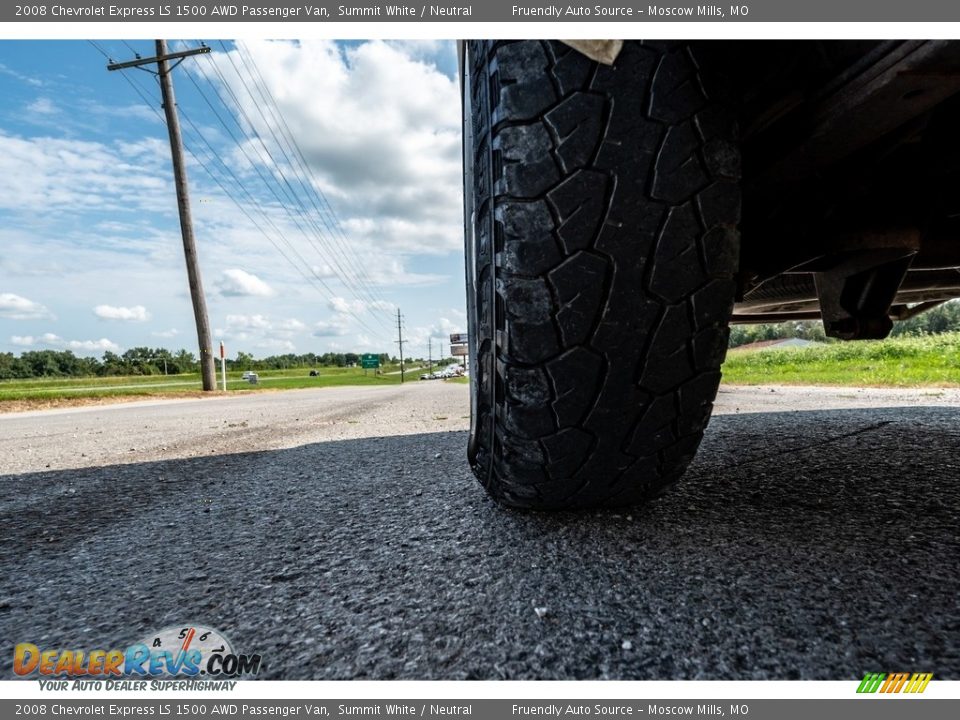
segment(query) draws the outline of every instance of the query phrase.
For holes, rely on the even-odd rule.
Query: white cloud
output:
[[[169,167],[169,150],[166,159],[159,154],[149,157],[125,158],[114,146],[92,141],[53,136],[17,137],[0,130],[0,208],[21,213],[24,209],[41,210],[47,215],[99,211],[130,214],[146,211],[162,212],[173,216],[177,205],[171,203],[172,183]]]
[[[345,335],[348,333],[346,319],[341,316],[329,321],[322,321],[315,323],[314,328],[313,335],[320,338],[329,337],[336,337]]]
[[[267,339],[256,344],[256,347],[262,349],[269,351],[286,353],[295,351],[296,347],[294,343],[288,340],[271,339]]]
[[[391,302],[383,300],[366,301],[356,300],[349,300],[343,297],[335,296],[328,299],[328,307],[336,313],[343,314],[348,314],[353,313],[358,314],[368,309],[372,310],[387,311],[395,310],[396,306]]]
[[[356,300],[351,301],[341,297],[331,297],[328,302],[328,307],[335,312],[340,314],[359,313],[363,311],[365,307],[363,302]]]
[[[451,42],[345,43],[306,41],[250,41],[248,48],[305,156],[316,186],[322,188],[340,221],[325,241],[310,242],[296,227],[304,218],[297,205],[278,201],[256,181],[263,168],[230,160],[236,150],[222,130],[209,136],[215,148],[257,200],[239,198],[258,224],[238,210],[229,192],[218,187],[189,153],[203,147],[187,137],[194,217],[212,321],[232,334],[232,350],[250,351],[266,340],[295,342],[303,350],[325,351],[334,340],[353,350],[360,332],[381,348],[393,348],[396,305],[403,307],[410,326],[430,326],[445,306],[462,301],[459,101]],[[194,344],[167,143],[150,107],[141,108],[150,125],[132,121],[123,102],[91,91],[68,95],[24,87],[14,110],[42,96],[50,99],[60,113],[20,125],[0,124],[0,277],[21,278],[0,288],[42,301],[59,316],[59,323],[35,326],[8,321],[5,335],[36,338],[47,329],[88,344],[109,331],[112,342],[125,348],[146,342]],[[225,54],[211,53],[250,117],[245,132],[271,138],[266,126],[276,118],[268,112],[263,119]],[[152,316],[148,322],[97,321],[89,301],[146,306]],[[227,313],[262,318],[270,327],[228,326]],[[273,153],[278,162],[263,174],[273,177],[286,169],[282,153]],[[184,71],[197,73],[210,64],[184,64]],[[38,302],[31,316],[53,316]],[[232,60],[247,58],[242,46]],[[331,295],[341,299],[328,307]]]
[[[27,112],[44,115],[58,114],[59,110],[49,98],[41,97],[28,105],[27,108]]]
[[[66,345],[69,349],[78,351],[101,352],[107,351],[118,352],[121,350],[120,346],[106,338],[102,338],[98,340],[89,340],[83,341],[71,340],[66,342]]]
[[[464,324],[459,323],[455,323],[445,317],[441,317],[430,329],[431,337],[438,338],[449,338],[449,335],[456,332],[465,332]]]
[[[297,332],[306,329],[306,325],[297,319],[289,319],[278,322],[275,329],[286,332]]]
[[[238,268],[223,270],[222,276],[217,285],[223,295],[228,296],[247,296],[268,297],[274,294],[273,289],[265,282],[255,275]]]
[[[216,329],[215,334],[220,337],[234,341],[247,342],[256,342],[255,346],[259,348],[288,351],[293,348],[292,339],[305,330],[307,325],[295,318],[273,320],[268,316],[260,314],[247,315],[241,314],[228,314],[226,318],[225,327]]]
[[[1,293],[0,298],[0,317],[10,319],[19,320],[52,319],[53,315],[44,305],[12,293]]]
[[[337,273],[333,268],[333,267],[327,264],[321,265],[312,265],[310,269],[314,276],[320,279],[330,279],[338,277]]]
[[[426,349],[431,338],[434,346],[438,350],[438,343],[445,347],[449,342],[449,334],[466,332],[466,324],[464,320],[453,321],[445,317],[441,317],[433,325],[415,327],[406,334],[411,346]]]
[[[11,336],[11,344],[27,347],[36,345],[73,350],[83,354],[101,353],[106,351],[117,352],[121,350],[120,346],[105,337],[98,340],[67,340],[53,333],[45,333],[38,338],[31,336]]]
[[[43,81],[37,78],[26,75],[15,70],[0,62],[0,74],[7,75],[32,86],[37,87],[44,85]]]
[[[128,307],[104,305],[97,305],[94,309],[94,314],[103,319],[108,319],[129,321],[142,322],[149,320],[151,316],[144,306],[138,305],[132,307]]]
[[[226,316],[226,322],[228,330],[236,331],[239,330],[267,330],[271,328],[271,324],[265,316],[259,314],[251,315],[230,314]]]
[[[406,266],[402,258],[397,256],[390,258],[383,258],[381,262],[370,270],[370,280],[376,285],[392,287],[399,286],[409,287],[435,285],[447,281],[450,277],[443,275],[411,272]]]
[[[430,58],[452,50],[451,43],[392,43],[372,40],[347,49],[327,40],[303,41],[245,41],[228,57],[221,52],[212,56],[259,136],[271,138],[276,120],[256,107],[261,101],[252,97],[236,72],[252,56],[289,129],[294,134],[315,179],[341,219],[354,260],[339,263],[347,272],[358,267],[364,274],[366,251],[444,254],[459,249],[462,237],[460,107],[457,79],[440,72]],[[234,157],[237,168],[255,162],[271,166],[259,153],[249,152],[249,157]],[[202,64],[188,71],[209,72]],[[222,83],[215,74],[209,80]]]

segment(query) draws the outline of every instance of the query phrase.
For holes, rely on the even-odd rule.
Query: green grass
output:
[[[0,402],[33,401],[59,402],[77,398],[101,398],[151,395],[191,395],[202,391],[199,374],[191,374],[170,375],[69,378],[49,378],[0,381]],[[388,385],[399,384],[401,375],[391,373],[396,368],[384,367],[385,374],[377,376],[372,369],[365,372],[359,368],[319,368],[320,377],[309,377],[309,368],[292,370],[258,371],[259,384],[253,385],[242,379],[240,371],[227,373],[227,389],[232,392],[253,392],[275,389],[289,389],[354,385]],[[217,389],[222,388],[219,371],[217,377]]]
[[[923,386],[946,387],[960,386],[960,332],[920,337],[902,337],[878,341],[841,342],[802,348],[745,351],[729,350],[723,369],[723,382],[730,384],[754,385],[768,384],[915,387]]]
[[[723,381],[729,384],[752,385],[773,384],[914,387],[960,387],[960,332],[933,336],[896,338],[880,341],[834,343],[804,348],[745,351],[731,350],[723,367]],[[199,394],[202,388],[198,374],[144,376],[69,378],[52,378],[0,381],[0,402],[8,406],[71,403],[79,400],[131,396],[170,396]],[[228,389],[231,393],[351,385],[399,385],[400,376],[395,367],[387,366],[382,375],[356,368],[319,368],[320,377],[309,377],[309,368],[258,372],[260,383],[254,386],[243,380],[239,371],[228,373]],[[417,382],[420,373],[410,370],[406,376],[409,382]],[[469,383],[468,377],[446,379],[454,383]]]

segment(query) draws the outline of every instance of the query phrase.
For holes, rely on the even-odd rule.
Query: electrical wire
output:
[[[231,192],[203,158],[191,148],[186,149],[206,173],[234,203],[247,218],[275,248],[310,284],[319,289],[317,282],[329,293],[333,292],[325,282],[319,277],[283,234],[253,195],[247,189],[229,166],[224,163],[216,151],[181,106],[179,111],[195,134],[207,147],[211,157],[219,161],[232,177],[236,186],[254,205],[259,211],[263,219],[271,226],[281,239],[300,260],[300,264],[308,268],[308,272],[304,272],[298,263],[287,254],[236,197],[235,193]],[[140,85],[134,82],[128,74],[120,73],[143,102],[150,107],[162,122],[166,125],[166,119]],[[380,332],[370,327],[351,307],[348,312],[364,330],[370,333],[378,340],[384,341]],[[89,43],[109,61],[112,61],[111,55],[92,39]]]

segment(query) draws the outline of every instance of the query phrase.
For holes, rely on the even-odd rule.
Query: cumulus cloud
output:
[[[244,331],[255,330],[266,330],[270,329],[271,325],[268,319],[264,316],[260,314],[250,315],[230,314],[226,316],[227,329],[235,331],[238,330]]]
[[[353,313],[358,314],[368,309],[372,310],[387,311],[395,310],[396,306],[392,303],[384,300],[364,301],[354,299],[350,300],[338,296],[328,299],[328,305],[329,309],[336,313],[343,314],[348,314]]]
[[[103,319],[143,322],[149,320],[151,316],[144,306],[138,305],[131,307],[114,306],[102,304],[94,307],[94,314]]]
[[[225,327],[216,329],[215,334],[226,339],[243,342],[247,341],[256,342],[256,347],[266,349],[281,350],[285,351],[293,349],[293,338],[307,329],[306,324],[295,318],[290,318],[274,320],[268,316],[261,314],[248,315],[242,314],[228,314],[225,319]]]
[[[171,329],[163,331],[155,331],[151,333],[152,336],[162,338],[172,338],[178,335],[179,331],[175,328],[171,328]]]
[[[445,317],[441,317],[430,329],[430,336],[436,338],[448,338],[451,333],[465,332],[465,328],[463,324],[454,322]]]
[[[413,288],[447,283],[459,295],[462,232],[459,101],[451,42],[402,42],[250,41],[229,52],[211,53],[247,114],[239,118],[248,136],[273,137],[268,127],[280,117],[259,111],[231,65],[252,56],[310,168],[312,185],[322,189],[339,220],[326,242],[309,243],[297,227],[303,214],[295,204],[278,202],[255,182],[261,172],[270,178],[289,175],[282,152],[270,159],[256,152],[245,167],[228,137],[211,134],[215,150],[250,188],[268,219],[257,226],[200,170],[191,175],[195,197],[194,212],[213,319],[234,335],[233,350],[251,348],[268,339],[313,344],[309,349],[327,349],[331,343],[311,339],[312,333],[350,347],[361,330],[381,346],[392,347],[392,302],[357,303],[355,297],[371,299],[359,286],[374,286],[373,297],[384,295],[404,308],[411,326],[431,324],[438,313],[430,308],[440,293],[419,293]],[[109,332],[122,347],[138,346],[151,337],[185,339],[165,328],[183,327],[189,312],[167,146],[163,138],[123,123],[123,113],[90,112],[95,93],[87,99],[22,88],[19,109],[41,96],[49,98],[60,112],[15,129],[0,129],[0,264],[0,275],[14,278],[43,271],[37,282],[0,287],[46,301],[62,320],[69,313],[70,326],[8,323],[7,333],[35,339],[47,328],[84,343]],[[64,286],[75,296],[149,307],[150,322],[98,322],[89,305],[61,310]],[[226,313],[261,314],[271,327],[227,327]],[[277,249],[281,236],[291,241],[295,269]],[[199,73],[210,64],[184,64],[184,72]],[[40,303],[30,317],[53,317]],[[90,129],[73,125],[73,118],[85,116]],[[135,297],[123,296],[128,287],[142,288]],[[11,317],[11,309],[0,306],[0,318]],[[328,306],[330,295],[341,299]]]
[[[306,329],[306,325],[302,322],[294,318],[280,321],[276,324],[276,329],[283,332],[297,332]]]
[[[50,319],[54,316],[44,305],[13,293],[0,293],[0,317],[9,319],[20,320]]]
[[[66,341],[66,346],[70,349],[78,351],[97,352],[103,352],[107,351],[120,352],[120,346],[106,338],[102,338],[98,340],[92,340],[80,341],[74,340]]]
[[[313,336],[321,338],[330,337],[336,337],[346,335],[348,331],[346,320],[341,316],[328,321],[320,321],[314,324]]]
[[[67,340],[53,333],[45,333],[39,337],[27,336],[11,336],[11,343],[23,347],[42,346],[72,350],[81,353],[101,353],[106,351],[119,352],[121,347],[107,338],[95,340]]]
[[[268,297],[274,294],[273,289],[265,282],[255,275],[238,268],[224,270],[217,286],[223,295],[236,297],[249,296]]]
[[[314,276],[320,279],[330,279],[338,277],[336,270],[331,266],[327,264],[321,265],[312,265],[310,269]]]
[[[342,297],[331,297],[328,302],[328,307],[336,313],[345,314],[362,312],[365,306],[363,302],[356,300],[348,300]]]
[[[214,59],[260,137],[270,137],[277,120],[269,113],[260,113],[236,71],[248,56],[253,58],[321,189],[327,194],[350,241],[388,251],[440,254],[458,250],[462,238],[460,108],[457,80],[438,69],[429,58],[452,48],[449,43],[395,43],[372,41],[346,47],[324,40],[303,41],[245,41],[228,57],[222,53]],[[237,156],[233,160],[239,165],[262,161],[252,152],[250,158]],[[210,72],[198,64],[191,71]],[[209,80],[223,82],[214,73]]]
[[[433,325],[415,327],[406,334],[412,346],[427,348],[428,340],[438,341],[443,345],[449,343],[449,336],[454,333],[462,333],[466,331],[466,320],[451,320],[446,317],[441,317]],[[455,310],[453,314],[462,314]]]

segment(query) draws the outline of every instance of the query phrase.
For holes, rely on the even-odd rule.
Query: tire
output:
[[[633,505],[657,495],[678,479],[694,456],[711,413],[726,350],[739,248],[739,154],[733,121],[707,94],[693,52],[683,45],[627,43],[613,66],[599,65],[558,42],[469,42],[464,60],[465,188],[472,419],[468,455],[474,472],[493,499],[511,508],[560,509]]]

